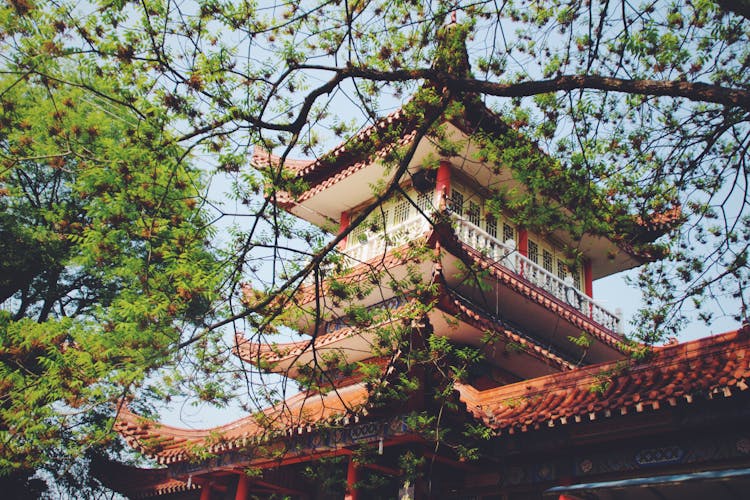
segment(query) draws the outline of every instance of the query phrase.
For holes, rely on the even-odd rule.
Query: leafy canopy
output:
[[[245,386],[250,402],[264,403],[280,395],[245,366],[226,365],[230,350],[222,328],[228,324],[263,341],[280,331],[274,315],[282,312],[305,274],[317,274],[339,240],[290,219],[271,201],[279,191],[296,192],[304,188],[282,165],[255,173],[247,167],[252,148],[259,145],[283,155],[318,155],[423,86],[455,94],[470,92],[501,114],[507,123],[557,159],[553,164],[528,163],[516,172],[543,193],[557,189],[550,168],[579,183],[569,200],[597,200],[579,207],[574,232],[616,230],[618,221],[600,217],[605,202],[623,208],[624,215],[645,220],[679,206],[687,223],[664,239],[670,258],[644,269],[637,280],[646,300],[635,326],[641,339],[652,342],[679,330],[685,319],[683,304],[692,301],[708,324],[717,310],[711,303],[733,304],[720,314],[738,315],[746,297],[750,232],[747,185],[750,43],[746,4],[705,0],[682,2],[439,1],[269,2],[170,2],[156,1],[93,3],[12,0],[0,7],[1,97],[0,246],[0,299],[10,311],[2,313],[2,404],[0,408],[4,469],[44,463],[47,446],[76,447],[103,438],[104,422],[94,410],[139,386],[150,396],[167,397],[192,387],[203,401],[225,402],[233,383]],[[531,197],[512,198],[498,192],[496,201],[528,225],[570,224]],[[465,33],[471,72],[466,71],[461,46],[439,45],[437,33],[452,12]],[[487,142],[484,155],[499,162],[530,158],[520,146]],[[146,377],[172,362],[181,368],[152,385]],[[257,297],[245,304],[237,300],[238,289],[250,281]],[[398,180],[374,187],[380,202],[397,190]],[[393,153],[394,172],[404,175],[408,152]],[[228,194],[206,190],[208,176]],[[427,133],[435,116],[429,115],[418,139]],[[606,194],[604,200],[587,196],[589,190]],[[364,222],[374,206],[352,222]],[[226,233],[214,239],[216,226]]]

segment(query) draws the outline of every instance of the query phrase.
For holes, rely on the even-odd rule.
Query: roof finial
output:
[[[458,77],[467,77],[470,72],[470,68],[469,59],[466,47],[466,39],[471,26],[467,25],[461,25],[457,23],[457,10],[451,11],[451,22],[441,27],[437,33],[437,40],[438,50],[433,65],[434,69],[448,73]]]

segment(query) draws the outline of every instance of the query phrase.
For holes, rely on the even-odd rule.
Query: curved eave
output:
[[[318,426],[330,423],[346,423],[367,413],[366,406],[369,394],[365,384],[359,383],[340,388],[327,394],[300,393],[277,405],[258,413],[225,425],[206,429],[185,429],[162,424],[142,418],[125,408],[118,415],[114,428],[132,448],[162,464],[168,464],[190,460],[205,454],[219,454],[227,451],[241,449],[268,442],[279,436],[312,432]]]
[[[303,341],[272,345],[250,342],[238,333],[235,352],[241,359],[261,368],[296,378],[300,366],[309,365],[315,359],[323,359],[328,352],[335,352],[343,357],[347,364],[373,358],[372,347],[377,330],[401,320],[400,311],[405,310],[407,306],[402,306],[392,314],[388,321],[366,328],[342,327],[330,333]],[[553,367],[555,371],[572,370],[575,365],[531,339],[520,335],[499,325],[481,312],[466,305],[450,290],[441,289],[438,293],[440,299],[428,315],[433,324],[441,324],[440,317],[444,315],[456,316],[480,333],[464,340],[476,346],[481,346],[484,332],[491,331],[497,334],[502,344],[512,343],[519,346],[524,355],[530,356],[546,366]],[[452,338],[456,335],[454,328],[446,327],[434,333]]]
[[[625,253],[619,258],[623,261],[622,267],[613,272],[622,271],[663,257],[663,255],[649,252],[650,244],[684,221],[680,205],[658,213],[652,214],[645,218],[633,215],[631,224],[619,231],[620,235],[596,235],[588,234],[583,237],[594,240],[601,238],[608,240],[614,247]],[[512,134],[515,141],[521,141],[530,144],[533,154],[545,157],[551,156],[512,128],[496,114],[487,108],[480,99],[469,95],[463,101],[466,106],[466,115],[462,118],[454,118],[449,122],[468,137],[478,131],[488,135]],[[566,188],[567,181],[561,178],[562,184],[555,186],[555,190],[543,193],[548,199],[557,200],[554,192]],[[557,232],[556,236],[567,239],[567,235]],[[601,194],[600,199],[606,203],[606,198]],[[573,209],[562,204],[564,210]],[[597,279],[603,275],[593,277]]]
[[[494,279],[529,301],[542,307],[563,320],[574,328],[586,332],[608,349],[620,354],[624,354],[622,342],[623,338],[618,334],[602,326],[564,302],[510,270],[489,260],[485,256],[459,240],[450,226],[443,224],[426,233],[426,244],[432,248],[441,247],[461,261],[489,271]],[[399,247],[369,261],[353,267],[347,275],[339,279],[348,284],[366,283],[372,273],[386,270],[392,271],[408,262],[408,258],[404,256],[404,247]],[[313,284],[301,288],[295,297],[296,306],[303,311],[296,325],[301,331],[309,333],[310,327],[315,322],[308,317],[314,315],[314,309],[310,306],[319,297],[325,297],[330,293],[325,280],[317,293]],[[433,274],[427,270],[427,265],[431,270],[435,264],[431,262],[422,262],[425,267],[423,274],[425,280],[431,279]],[[362,305],[373,305],[364,299]]]
[[[346,284],[357,284],[367,282],[373,274],[381,271],[386,270],[412,262],[418,262],[409,256],[409,247],[414,244],[414,241],[395,247],[390,247],[383,255],[379,255],[367,261],[358,263],[352,267],[342,276],[336,279]],[[310,284],[300,287],[295,297],[296,303],[301,307],[313,303],[317,297],[323,297],[329,295],[330,289],[327,278],[323,283],[317,294],[315,284]],[[417,241],[423,239],[429,243],[432,237],[432,231],[430,230],[421,237],[416,238]]]
[[[365,328],[346,327],[340,328],[332,332],[302,341],[269,345],[267,344],[250,342],[239,334],[234,352],[242,360],[269,371],[282,374],[294,378],[298,375],[300,366],[309,365],[317,359],[321,364],[325,364],[325,359],[329,353],[340,354],[349,363],[372,358],[372,343],[378,329],[386,327],[398,320],[398,310],[393,315],[393,319]]]
[[[373,153],[392,146],[392,144],[384,143],[379,134],[390,127],[406,126],[408,131],[412,131],[416,124],[416,119],[405,114],[402,107],[364,128],[345,142],[340,144],[316,160],[294,159],[288,159],[284,160],[284,166],[312,186],[338,173],[346,167],[370,158]],[[252,164],[255,168],[266,169],[272,166],[277,168],[282,160],[280,156],[274,155],[261,146],[256,146],[252,158]],[[368,143],[370,147],[362,147]]]
[[[146,498],[176,494],[201,489],[201,486],[193,482],[183,481],[169,477],[167,468],[149,469],[126,465],[103,458],[92,461],[91,470],[93,475],[109,488],[130,498]]]
[[[462,400],[473,415],[500,434],[513,434],[649,411],[656,411],[691,403],[697,399],[731,398],[750,395],[748,381],[750,377],[750,327],[721,335],[657,349],[652,357],[640,363],[633,361],[610,362],[482,391],[464,384],[458,387]]]
[[[309,184],[309,189],[295,197],[285,192],[277,192],[272,201],[294,214],[320,227],[329,228],[336,225],[342,211],[348,210],[372,196],[369,185],[387,178],[388,172],[378,160],[386,156],[393,148],[413,142],[417,121],[400,109],[370,126],[316,160],[285,160],[285,166]],[[632,223],[622,228],[621,235],[584,235],[584,245],[593,247],[588,256],[597,263],[594,279],[631,268],[662,257],[662,253],[650,244],[682,221],[680,206],[644,218],[633,217]],[[546,157],[550,156],[508,125],[472,94],[468,93],[459,98],[466,107],[465,115],[453,117],[443,122],[452,125],[449,134],[457,135],[456,141],[464,140],[477,131],[494,136],[511,134],[512,140],[532,145],[532,154]],[[486,173],[498,170],[474,159],[477,153],[469,140],[460,162],[462,169],[481,170]],[[278,165],[282,158],[257,146],[252,157],[252,163],[256,168],[263,169]],[[435,147],[430,148],[421,142],[411,168],[417,169],[425,155],[435,154]],[[397,139],[389,142],[384,140],[381,133],[391,127],[402,129]],[[477,179],[480,185],[495,185],[500,178],[495,171],[495,177]],[[599,255],[615,255],[613,259],[598,259]],[[559,189],[564,189],[567,181],[561,177]],[[597,242],[599,238],[608,240],[608,246]],[[554,200],[556,194],[551,191],[545,195]],[[567,236],[558,232],[556,236],[568,241]],[[578,242],[566,241],[575,246]]]

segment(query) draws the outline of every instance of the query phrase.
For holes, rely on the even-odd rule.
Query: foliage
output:
[[[197,401],[225,405],[242,386],[249,410],[277,402],[287,383],[276,386],[244,364],[232,363],[227,329],[243,330],[255,341],[267,342],[291,334],[283,327],[312,317],[307,330],[315,338],[340,319],[364,334],[377,325],[373,348],[405,369],[386,385],[381,367],[347,365],[339,356],[319,357],[300,381],[303,388],[326,390],[337,374],[361,373],[384,399],[405,398],[421,386],[409,370],[427,366],[437,377],[430,387],[437,407],[454,404],[451,389],[482,359],[478,351],[431,338],[424,317],[434,304],[436,285],[420,287],[419,264],[434,257],[417,244],[404,251],[411,268],[403,281],[376,269],[360,278],[350,276],[336,246],[360,224],[387,233],[376,214],[412,174],[407,168],[416,150],[408,144],[390,149],[382,159],[390,176],[372,184],[373,203],[359,211],[344,232],[304,225],[280,209],[284,199],[310,187],[295,174],[287,157],[302,154],[328,165],[336,158],[320,156],[337,140],[347,139],[352,159],[361,159],[404,136],[404,121],[378,130],[367,141],[352,134],[406,99],[403,114],[418,124],[414,141],[427,137],[448,154],[457,150],[438,121],[489,105],[502,116],[501,135],[481,128],[471,137],[480,160],[509,169],[528,190],[494,189],[492,206],[527,226],[548,233],[565,229],[575,238],[567,253],[572,266],[580,261],[583,234],[606,235],[631,252],[668,259],[644,268],[636,280],[647,306],[636,316],[636,338],[650,344],[676,333],[686,321],[685,304],[693,304],[710,324],[715,302],[732,304],[726,315],[739,315],[747,285],[750,230],[747,189],[750,43],[747,14],[742,8],[708,0],[630,4],[515,0],[506,2],[389,1],[272,3],[126,1],[93,3],[11,0],[0,8],[0,50],[3,54],[0,90],[0,301],[6,310],[0,317],[0,420],[1,472],[38,467],[51,461],[53,448],[78,457],[93,443],[110,444],[107,432],[119,398],[139,393],[142,401],[160,401],[188,393]],[[422,299],[395,324],[384,311],[356,308],[385,290]],[[281,153],[281,162],[252,170],[247,163],[255,146]],[[314,306],[299,307],[296,296],[304,278],[317,283]],[[409,334],[417,324],[424,334],[421,354],[410,348],[419,340]],[[481,271],[464,262],[465,279],[480,282]],[[447,435],[441,423],[426,422],[436,440]],[[679,231],[665,216],[681,210]],[[453,29],[441,30],[451,12],[458,16]],[[667,231],[655,247],[643,243]],[[572,340],[585,351],[585,336]]]
[[[140,121],[126,108],[114,108],[79,89],[38,76],[6,77],[3,82],[0,141],[3,168],[0,177],[3,251],[0,263],[5,311],[0,311],[0,432],[2,436],[0,470],[5,473],[18,468],[32,469],[55,460],[62,473],[61,460],[84,456],[91,447],[109,443],[113,409],[127,392],[140,387],[154,370],[173,363],[170,351],[184,332],[208,319],[221,274],[205,242],[211,232],[197,203],[202,183],[200,174],[188,163],[185,149],[167,143],[170,134],[151,121]],[[152,148],[143,148],[144,141],[154,142]]]

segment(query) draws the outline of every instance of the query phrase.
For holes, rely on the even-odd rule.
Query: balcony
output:
[[[387,227],[385,233],[377,233],[367,232],[356,242],[347,246],[344,252],[348,260],[349,265],[355,265],[359,263],[366,262],[377,257],[385,254],[388,250],[420,237],[424,235],[429,229],[429,221],[420,215],[415,215],[400,223],[393,225]]]
[[[504,243],[470,222],[456,217],[454,221],[455,232],[459,240],[479,252],[494,263],[508,270],[577,311],[590,320],[613,332],[622,333],[622,321],[619,315],[608,310],[575,287],[571,278],[563,280],[552,272],[537,264],[516,250],[514,241],[510,240]],[[344,251],[348,265],[353,266],[383,256],[391,249],[424,235],[429,229],[429,222],[420,215],[413,215],[404,221],[387,227],[385,234],[369,232],[361,233],[356,242],[350,243]]]
[[[618,315],[609,311],[597,303],[590,297],[574,287],[572,279],[561,279],[553,273],[534,262],[516,250],[514,240],[502,243],[477,226],[463,219],[456,219],[456,234],[461,241],[482,253],[488,258],[517,274],[529,282],[545,291],[578,311],[588,318],[613,332],[622,333],[622,320]]]

